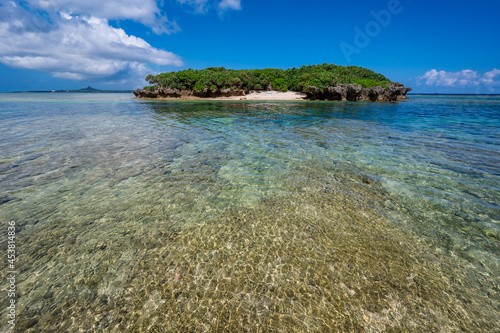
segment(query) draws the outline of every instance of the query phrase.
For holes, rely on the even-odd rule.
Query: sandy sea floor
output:
[[[34,94],[12,95],[0,99],[0,183],[2,190],[0,208],[2,235],[6,233],[7,221],[16,221],[16,332],[470,332],[500,332],[500,203],[499,104],[497,99],[468,100],[455,97],[423,97],[396,103],[193,103],[155,102],[132,99],[131,95]],[[6,333],[8,297],[0,298],[0,330]],[[4,296],[10,285],[2,278],[0,291]],[[7,261],[1,261],[0,272],[8,272]],[[1,249],[7,249],[7,238],[0,239]]]

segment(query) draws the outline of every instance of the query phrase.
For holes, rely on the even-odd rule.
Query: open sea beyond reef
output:
[[[0,243],[2,248],[0,314],[0,332],[7,332],[10,299],[16,299],[16,332],[324,332],[333,331],[500,332],[500,96],[410,96],[409,100],[391,103],[335,102],[157,102],[132,99],[132,94],[5,94],[0,94]],[[15,298],[8,298],[7,232],[9,220],[16,224]]]

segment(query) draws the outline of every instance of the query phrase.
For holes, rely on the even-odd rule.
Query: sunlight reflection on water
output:
[[[418,97],[397,103],[180,103],[131,100],[129,95],[69,94],[1,94],[0,99],[0,181],[3,191],[0,201],[0,220],[18,222],[18,327],[24,331],[103,330],[113,331],[168,330],[233,331],[237,329],[303,331],[374,329],[487,331],[499,328],[499,323],[500,171],[500,106],[498,98]],[[7,318],[2,311],[1,327],[7,327]]]

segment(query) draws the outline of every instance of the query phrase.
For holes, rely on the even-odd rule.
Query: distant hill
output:
[[[88,87],[76,90],[60,90],[38,91],[14,91],[14,93],[131,93],[131,90],[102,90],[96,89],[90,86],[88,86]]]
[[[100,92],[101,90],[93,88],[94,87],[88,86],[87,88],[83,88],[76,91],[81,92]]]

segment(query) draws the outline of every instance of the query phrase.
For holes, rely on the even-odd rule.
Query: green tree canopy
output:
[[[226,69],[222,67],[212,67],[201,70],[195,70],[191,69],[155,75],[149,75],[145,78],[151,85],[146,88],[150,90],[157,88],[168,88],[192,90],[200,92],[206,89],[212,90],[228,88],[235,89],[242,89],[246,91],[259,90],[270,88],[281,91],[290,91],[306,92],[309,86],[323,88],[340,84],[360,84],[365,88],[376,86],[384,86],[392,81],[382,75],[365,68],[354,66],[343,66],[326,64],[305,66],[285,70],[268,68],[269,69],[237,70]]]

